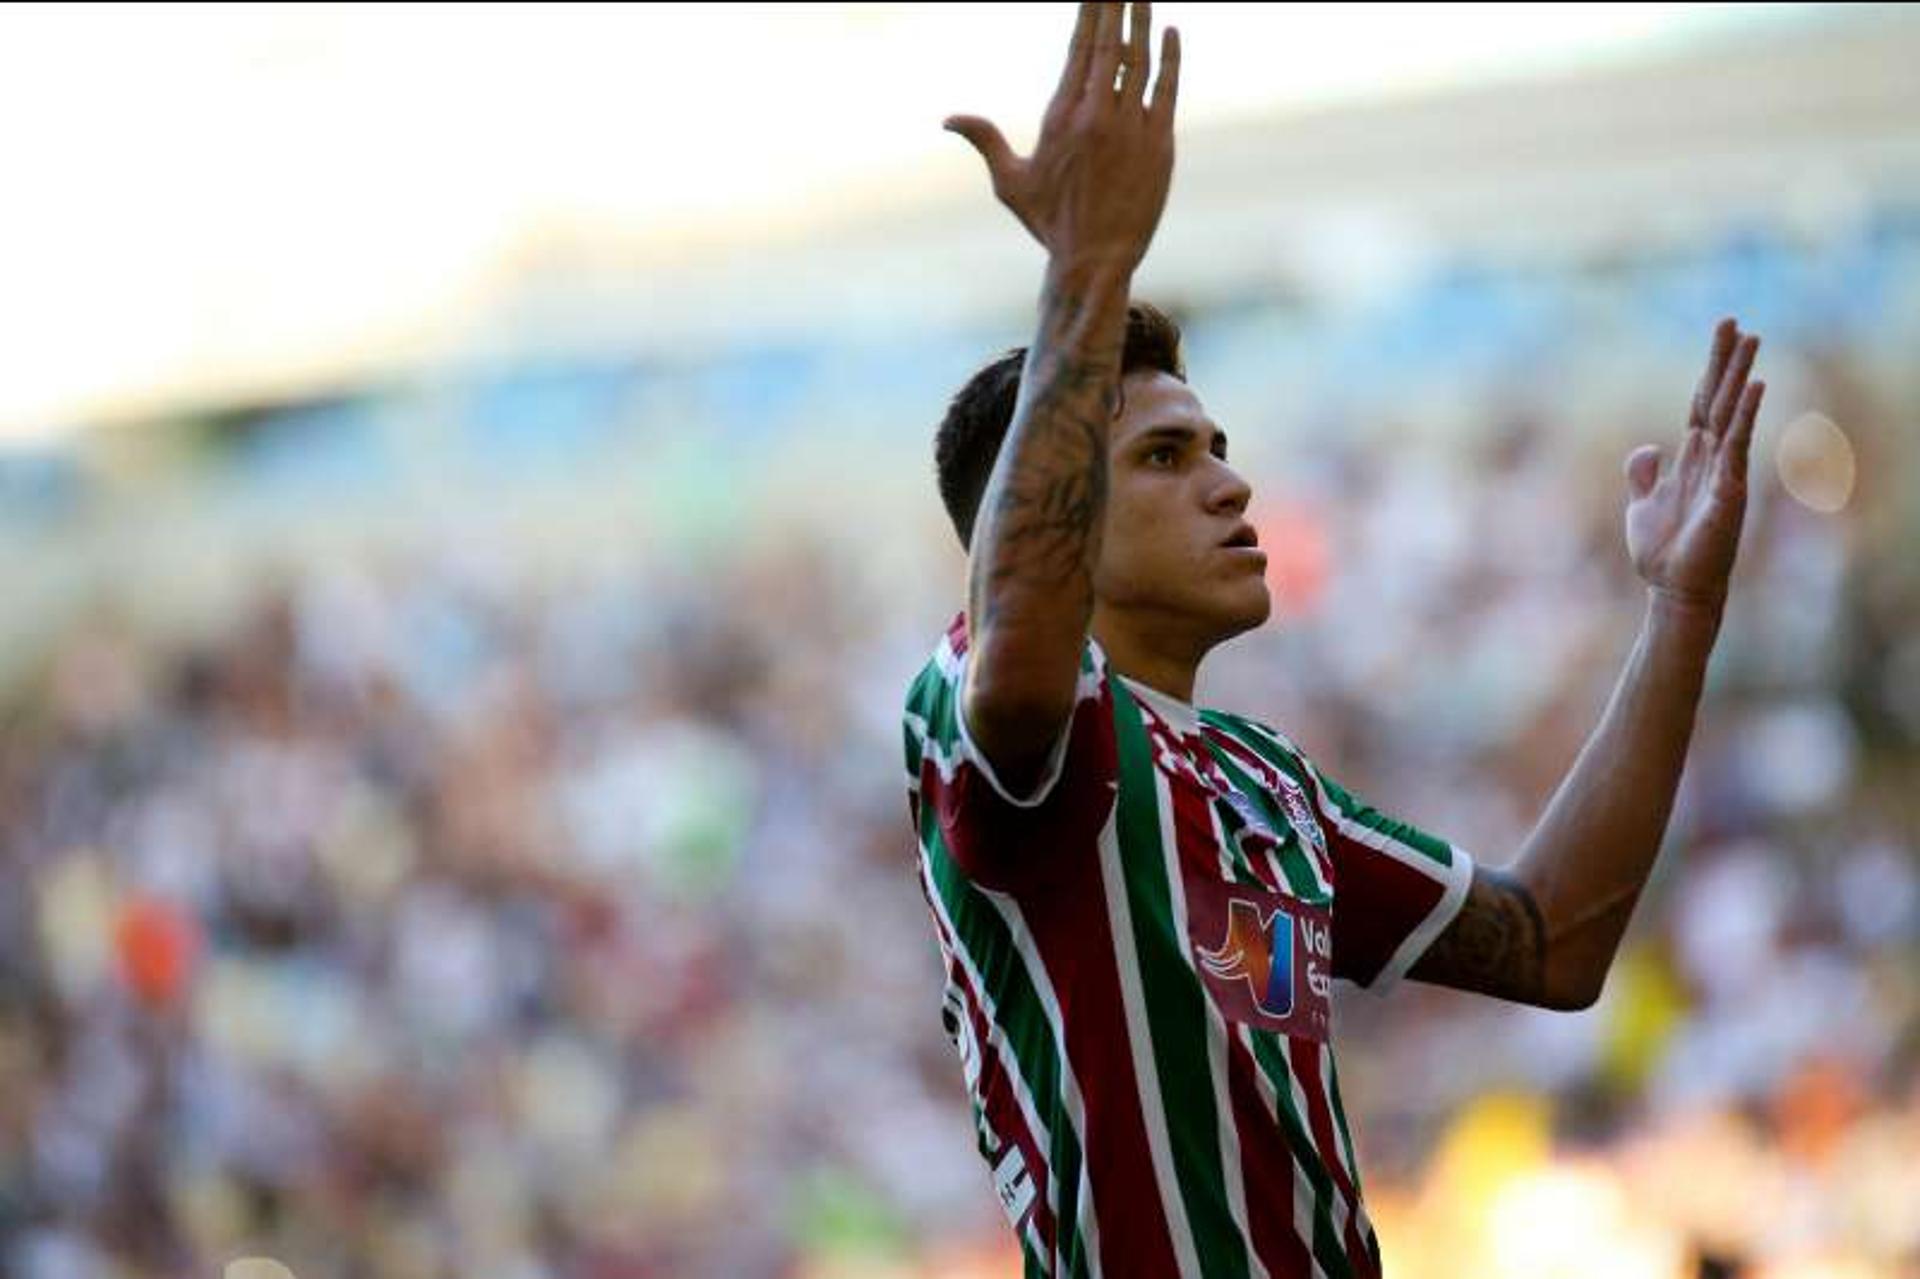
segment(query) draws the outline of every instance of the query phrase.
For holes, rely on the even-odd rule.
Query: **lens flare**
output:
[[[295,1275],[287,1266],[273,1259],[260,1257],[250,1257],[233,1260],[224,1268],[222,1279],[296,1279]]]
[[[1856,469],[1854,450],[1845,432],[1830,418],[1818,412],[1806,412],[1786,426],[1776,450],[1776,462],[1782,484],[1791,496],[1812,510],[1833,515],[1847,506],[1854,488]]]

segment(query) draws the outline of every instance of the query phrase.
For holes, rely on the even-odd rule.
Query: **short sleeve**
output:
[[[1073,709],[1053,745],[1040,778],[1025,795],[1004,784],[973,739],[964,720],[961,695],[968,659],[963,628],[957,622],[909,692],[906,715],[909,785],[916,824],[935,823],[946,850],[965,875],[986,887],[1011,889],[1064,869],[1063,864],[1091,849],[1112,808],[1117,782],[1112,697],[1104,655],[1090,636],[1084,648]]]
[[[1460,847],[1367,805],[1302,758],[1313,783],[1318,818],[1327,838],[1334,875],[1333,971],[1336,977],[1345,978],[1374,993],[1383,995],[1394,987],[1460,911],[1473,874],[1473,858]]]

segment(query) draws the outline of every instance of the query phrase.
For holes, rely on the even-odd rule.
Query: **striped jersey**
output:
[[[961,1060],[981,1154],[1023,1251],[1027,1279],[1342,1279],[1379,1275],[1380,1263],[1330,1051],[1332,978],[1383,991],[1399,979],[1460,909],[1473,863],[1463,850],[1367,807],[1325,776],[1287,739],[1254,719],[1193,707],[1111,671],[1091,636],[1084,647],[1074,710],[1029,794],[1010,792],[971,740],[959,708],[968,647],[962,613],[910,687],[905,714],[909,809],[918,835],[919,869],[945,968],[942,1020]]]

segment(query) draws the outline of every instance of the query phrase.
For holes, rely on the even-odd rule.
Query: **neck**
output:
[[[1211,645],[1196,639],[1190,631],[1176,623],[1115,614],[1096,604],[1092,628],[1112,670],[1180,701],[1192,704],[1199,665]]]

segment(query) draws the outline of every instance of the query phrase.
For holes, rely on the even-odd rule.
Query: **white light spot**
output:
[[[239,1258],[227,1265],[223,1273],[223,1279],[296,1279],[292,1271],[283,1264],[273,1259],[260,1257]]]
[[[1818,412],[1807,412],[1786,426],[1776,450],[1776,462],[1782,482],[1788,493],[1808,508],[1831,515],[1845,508],[1853,492],[1856,470],[1854,451],[1848,437],[1833,420]]]

